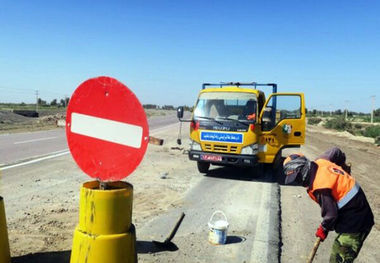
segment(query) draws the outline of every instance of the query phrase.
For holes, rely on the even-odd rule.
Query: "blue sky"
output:
[[[347,104],[350,110],[369,112],[371,108],[370,96],[376,95],[376,108],[380,108],[380,15],[380,3],[375,1],[66,1],[6,1],[0,0],[0,102],[34,102],[35,90],[39,90],[40,96],[48,101],[70,95],[80,83],[91,77],[106,75],[117,78],[134,91],[142,103],[182,105],[192,105],[203,82],[238,81],[274,82],[279,84],[279,91],[287,92],[292,91],[305,93],[307,107],[328,110],[342,108]]]

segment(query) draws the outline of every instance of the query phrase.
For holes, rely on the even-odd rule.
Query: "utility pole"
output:
[[[36,99],[36,112],[38,112],[38,101],[39,97],[38,99],[39,91],[37,90],[35,91]]]
[[[329,104],[330,110],[330,116],[332,116],[332,104]]]
[[[375,95],[374,95],[370,97],[372,99],[372,103],[371,118],[371,124],[373,124],[374,109],[375,105]]]
[[[348,106],[349,101],[347,100],[345,100],[345,121],[347,121]]]

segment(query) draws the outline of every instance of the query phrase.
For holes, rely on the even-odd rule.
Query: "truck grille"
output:
[[[213,144],[204,144],[204,149],[207,151],[219,152],[230,153],[236,153],[237,151],[237,146],[221,145],[217,144],[211,145]]]
[[[237,146],[230,146],[230,152],[232,153],[236,153],[237,151]]]

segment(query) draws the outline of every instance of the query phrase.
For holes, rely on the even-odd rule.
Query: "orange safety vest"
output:
[[[331,189],[333,198],[336,202],[339,209],[349,202],[359,191],[360,187],[353,177],[347,173],[339,166],[327,160],[321,159],[314,161],[318,166],[314,181],[312,185],[312,188],[307,191],[309,195],[312,199],[318,203],[313,193],[317,190],[324,189]]]

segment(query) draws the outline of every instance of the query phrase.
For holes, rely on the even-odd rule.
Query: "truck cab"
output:
[[[189,159],[197,162],[199,172],[206,174],[211,164],[218,165],[229,165],[245,167],[254,167],[261,163],[273,163],[281,154],[282,149],[290,147],[300,147],[305,141],[305,106],[303,93],[277,93],[277,84],[260,84],[254,82],[250,83],[226,83],[216,84],[204,83],[200,91],[190,120],[183,120],[183,107],[178,107],[177,112],[180,121],[190,121],[190,142]],[[272,93],[266,100],[264,92],[257,88],[266,86],[272,87]]]

